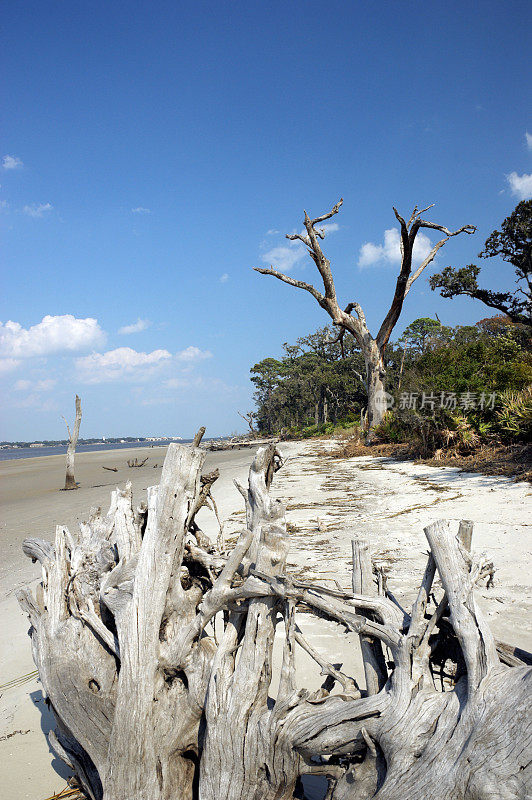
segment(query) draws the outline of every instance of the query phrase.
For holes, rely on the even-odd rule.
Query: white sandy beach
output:
[[[473,551],[486,551],[496,568],[494,588],[479,590],[479,599],[497,638],[532,651],[532,581],[529,567],[532,545],[529,517],[531,489],[528,483],[514,483],[510,479],[463,473],[456,469],[369,458],[337,459],[332,457],[333,441],[281,444],[287,463],[274,479],[273,493],[285,501],[292,542],[289,567],[315,581],[337,580],[343,587],[350,587],[351,538],[355,535],[369,539],[373,555],[387,570],[390,589],[400,599],[410,604],[425,564],[427,547],[422,528],[436,519],[470,519],[474,521]],[[165,447],[77,454],[76,476],[81,488],[74,492],[59,492],[64,480],[64,455],[8,461],[0,463],[2,515],[0,591],[0,616],[4,637],[1,660],[0,784],[9,800],[42,799],[63,788],[70,771],[50,752],[44,735],[53,725],[36,678],[12,686],[4,686],[34,670],[27,631],[29,624],[16,603],[15,589],[38,582],[41,570],[22,555],[21,544],[26,535],[52,539],[56,523],[74,527],[93,505],[107,507],[111,489],[131,479],[136,501],[142,500],[145,488],[158,482]],[[252,454],[249,449],[207,455],[206,471],[218,466],[221,474],[213,490],[227,537],[240,531],[244,518],[242,499],[233,485],[233,478],[245,482]],[[306,630],[317,649],[344,662],[344,670],[359,674],[357,641],[338,632],[333,625]],[[297,653],[300,680],[310,687],[319,679],[306,656]],[[202,509],[199,521],[204,531],[215,538],[218,526],[211,512]],[[140,469],[129,469],[125,462],[132,455],[140,459],[148,454],[150,460]],[[102,465],[119,467],[117,474],[103,470]]]

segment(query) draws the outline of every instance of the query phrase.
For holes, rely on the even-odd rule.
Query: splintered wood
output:
[[[130,485],[113,493],[108,514],[94,511],[76,534],[58,525],[53,545],[34,538],[24,541],[24,553],[42,564],[42,583],[35,598],[28,589],[19,590],[18,599],[29,618],[34,661],[57,723],[49,741],[92,800],[287,800],[304,797],[302,775],[323,775],[328,781],[327,800],[428,800],[524,800],[530,790],[532,727],[527,723],[532,672],[525,653],[496,643],[475,600],[474,584],[490,571],[470,553],[471,526],[464,522],[457,530],[443,520],[425,528],[430,554],[417,599],[408,614],[373,575],[368,542],[354,540],[352,593],[291,578],[285,567],[289,544],[283,503],[270,497],[270,484],[283,461],[274,444],[259,449],[250,468],[248,487],[237,486],[245,501],[246,524],[232,550],[225,550],[222,536],[215,547],[199,528],[195,516],[208,502],[216,473],[201,477],[205,453],[201,448],[170,444],[159,484],[147,490],[147,502],[135,508]],[[338,637],[352,631],[360,636],[366,683],[359,685],[349,663],[333,664],[302,634],[297,617],[303,611],[313,616],[318,627],[325,619],[337,623]],[[313,692],[297,685],[295,653],[299,647],[317,663],[325,679],[320,690]],[[273,671],[273,647],[278,625],[284,632],[280,670]],[[433,587],[438,573],[443,590]]]

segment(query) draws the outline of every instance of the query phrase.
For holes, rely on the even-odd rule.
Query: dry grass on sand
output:
[[[469,454],[460,454],[452,450],[439,450],[435,456],[429,457],[419,457],[419,453],[414,446],[407,443],[392,444],[384,443],[367,446],[356,439],[350,439],[335,453],[339,458],[363,456],[391,457],[403,460],[412,458],[415,462],[436,466],[447,466],[458,467],[467,472],[478,472],[488,475],[501,475],[512,477],[517,481],[528,481],[532,483],[532,445],[507,445],[485,446],[480,448]]]

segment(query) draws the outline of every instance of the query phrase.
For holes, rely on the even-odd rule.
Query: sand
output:
[[[531,486],[504,478],[459,472],[456,468],[440,468],[366,457],[346,459],[332,458],[333,442],[302,442],[280,445],[288,463],[276,476],[272,492],[286,502],[291,534],[290,570],[322,583],[336,580],[346,589],[350,584],[351,538],[355,535],[369,539],[373,553],[387,571],[390,589],[409,605],[425,565],[427,547],[422,528],[435,519],[472,519],[475,523],[473,549],[486,552],[495,565],[495,585],[491,590],[479,589],[479,599],[496,637],[532,651],[532,581],[529,568],[532,540],[529,522]],[[0,664],[0,782],[5,796],[13,800],[45,798],[64,787],[69,771],[51,752],[43,735],[54,725],[43,699],[37,678],[5,686],[33,671],[27,622],[13,595],[18,586],[36,584],[40,570],[22,555],[21,542],[27,535],[53,539],[55,525],[61,523],[74,528],[92,506],[107,507],[111,489],[131,479],[136,500],[142,501],[146,487],[158,483],[166,447],[82,453],[76,457],[76,476],[81,488],[73,492],[59,492],[64,480],[64,455],[0,462],[1,533],[0,618],[4,635]],[[244,519],[242,499],[232,484],[234,477],[244,483],[253,452],[242,450],[208,454],[205,472],[218,465],[221,475],[213,490],[228,538],[241,531]],[[316,648],[361,678],[357,637],[340,635],[336,626],[314,623],[308,615],[302,615],[300,623]],[[312,689],[320,683],[318,672],[306,655],[297,651],[298,676],[302,684]],[[215,538],[218,526],[212,514],[202,509],[200,523],[206,533]],[[129,469],[125,461],[130,457],[142,458],[147,454],[150,460],[140,469]],[[117,474],[102,470],[102,465],[119,467]],[[321,796],[317,785],[315,797]]]

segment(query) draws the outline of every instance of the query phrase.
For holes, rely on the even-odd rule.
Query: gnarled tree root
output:
[[[216,474],[201,478],[204,450],[170,444],[159,486],[148,490],[147,506],[134,510],[130,485],[114,492],[107,516],[95,510],[76,536],[58,525],[54,546],[36,539],[25,540],[24,553],[42,564],[43,580],[36,600],[28,590],[19,591],[19,602],[30,618],[34,661],[58,724],[50,740],[58,755],[70,764],[91,800],[286,800],[302,796],[301,776],[308,772],[328,777],[328,800],[427,800],[525,800],[530,789],[532,732],[527,722],[532,674],[520,651],[497,646],[474,598],[474,583],[488,571],[470,555],[471,524],[462,523],[456,533],[447,522],[437,522],[425,530],[431,551],[416,602],[408,615],[379,581],[374,585],[366,542],[354,541],[353,592],[335,590],[293,579],[285,570],[288,541],[283,504],[269,495],[272,477],[283,461],[274,444],[258,450],[250,470],[248,489],[238,486],[246,502],[247,524],[231,552],[215,549],[193,519],[206,498]],[[333,665],[305,639],[296,622],[300,610],[337,622],[340,629],[360,634],[367,688],[359,688],[348,666]],[[296,686],[295,649],[300,646],[317,662],[325,679],[321,690],[311,693]],[[283,623],[285,634],[280,675],[273,675],[272,656],[276,626]],[[441,598],[432,606],[436,572],[444,589]],[[271,699],[274,677],[278,687],[275,702]]]

